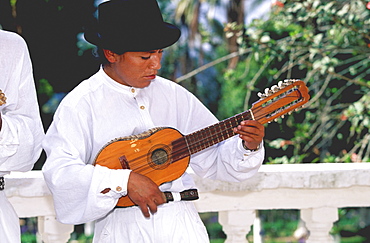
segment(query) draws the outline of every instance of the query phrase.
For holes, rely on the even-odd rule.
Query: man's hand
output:
[[[238,126],[234,128],[234,132],[238,134],[239,134],[240,138],[244,140],[245,147],[246,147],[251,150],[257,149],[260,144],[262,141],[265,134],[264,133],[265,129],[263,125],[258,122],[254,120],[246,120],[241,122]]]
[[[145,217],[150,217],[149,209],[152,214],[157,211],[157,206],[166,202],[166,198],[163,192],[160,191],[158,187],[152,180],[145,176],[131,171],[128,182],[128,196],[135,204],[139,206],[142,212]]]

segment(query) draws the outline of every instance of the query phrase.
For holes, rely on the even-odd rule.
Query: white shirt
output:
[[[157,76],[148,87],[140,89],[126,86],[112,80],[101,68],[96,74],[81,83],[63,99],[56,112],[52,123],[43,142],[43,146],[47,154],[47,160],[43,168],[44,175],[48,186],[53,194],[57,217],[62,223],[79,224],[99,219],[110,213],[115,206],[119,197],[126,195],[128,178],[130,171],[126,169],[113,170],[106,167],[93,165],[96,156],[102,147],[114,138],[127,136],[144,132],[155,127],[170,127],[175,128],[183,134],[188,134],[218,122],[214,116],[195,96],[179,85],[173,82]],[[215,179],[233,181],[242,181],[254,175],[264,160],[264,148],[248,154],[243,148],[241,139],[235,136],[213,147],[206,149],[191,156],[190,165],[194,172],[201,176]],[[184,173],[181,177],[171,182],[165,183],[160,186],[161,191],[173,191],[177,192],[196,187],[189,174]],[[109,192],[105,194],[100,192],[106,188],[111,188]]]
[[[44,132],[40,116],[33,76],[31,61],[25,41],[18,35],[14,33],[0,30],[0,89],[4,92],[7,99],[5,104],[0,106],[0,110],[2,119],[2,128],[0,132],[0,176],[7,174],[11,171],[30,171],[39,157],[42,150],[41,143],[44,136]]]
[[[39,157],[42,150],[41,143],[44,136],[44,131],[41,122],[33,77],[32,66],[26,43],[19,35],[11,32],[0,30],[0,88],[5,94],[6,98],[6,104],[1,105],[0,109],[2,121],[2,127],[0,133],[0,176],[4,176],[12,171],[20,171],[24,172],[30,170]],[[12,206],[7,199],[4,191],[0,191],[0,230],[1,242],[21,242],[19,222],[19,219]]]

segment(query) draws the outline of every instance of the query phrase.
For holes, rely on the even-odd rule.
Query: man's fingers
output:
[[[234,132],[239,135],[240,138],[244,141],[247,148],[253,149],[257,148],[260,143],[262,142],[264,135],[264,126],[258,122],[253,120],[246,120],[241,122],[238,126],[234,128]]]
[[[148,204],[149,209],[152,215],[153,214],[157,212],[157,205],[155,199],[153,202],[149,203]]]
[[[145,203],[137,206],[141,207],[140,208],[143,214],[147,219],[148,217],[149,219],[150,215],[147,205]]]
[[[167,201],[167,199],[165,193],[161,192],[162,194],[163,203],[166,203]]]
[[[149,218],[150,216],[150,214],[152,214],[156,213],[158,209],[158,205],[160,205],[166,202],[164,192],[163,194],[162,192],[160,197],[156,197],[152,200],[150,200],[147,202],[145,202],[138,204],[144,216]]]

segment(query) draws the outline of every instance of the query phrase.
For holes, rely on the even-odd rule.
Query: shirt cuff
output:
[[[114,169],[110,169],[109,178],[110,176],[109,183],[109,184],[105,186],[105,189],[101,192],[104,194],[108,192],[112,193],[112,192],[118,195],[118,197],[125,196],[127,195],[127,189],[128,181],[131,171],[132,170],[124,169],[120,169],[116,170]],[[95,166],[99,166],[101,165],[97,165]]]
[[[244,156],[248,156],[257,152],[260,151],[263,145],[263,142],[261,142],[256,150],[252,150],[246,149],[246,147],[244,145],[244,141],[240,139],[240,141],[238,145],[240,152],[241,150],[244,154]]]
[[[112,186],[111,190],[122,196],[126,196],[127,195],[127,191],[128,181],[131,171],[132,170],[125,169],[121,169],[123,170],[114,170],[114,174],[115,173],[119,174],[117,176],[113,176],[113,178],[115,178],[112,182]]]

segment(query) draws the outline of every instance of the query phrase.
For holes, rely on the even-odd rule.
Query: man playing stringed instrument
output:
[[[252,119],[239,120],[235,125],[223,130],[232,137],[226,139],[218,134],[222,127],[211,125],[218,122],[214,115],[193,95],[178,84],[158,76],[164,48],[173,44],[180,38],[180,29],[163,21],[157,2],[153,0],[112,0],[99,5],[98,24],[85,32],[86,39],[97,46],[105,59],[99,71],[91,77],[80,84],[63,99],[56,112],[43,144],[48,157],[43,169],[46,182],[53,195],[58,221],[69,224],[80,224],[95,220],[94,242],[128,242],[183,243],[208,242],[207,232],[191,200],[197,199],[198,195],[193,179],[185,170],[189,165],[195,173],[202,177],[235,182],[246,180],[256,173],[264,159],[264,149],[262,145],[264,134],[264,126]]]

